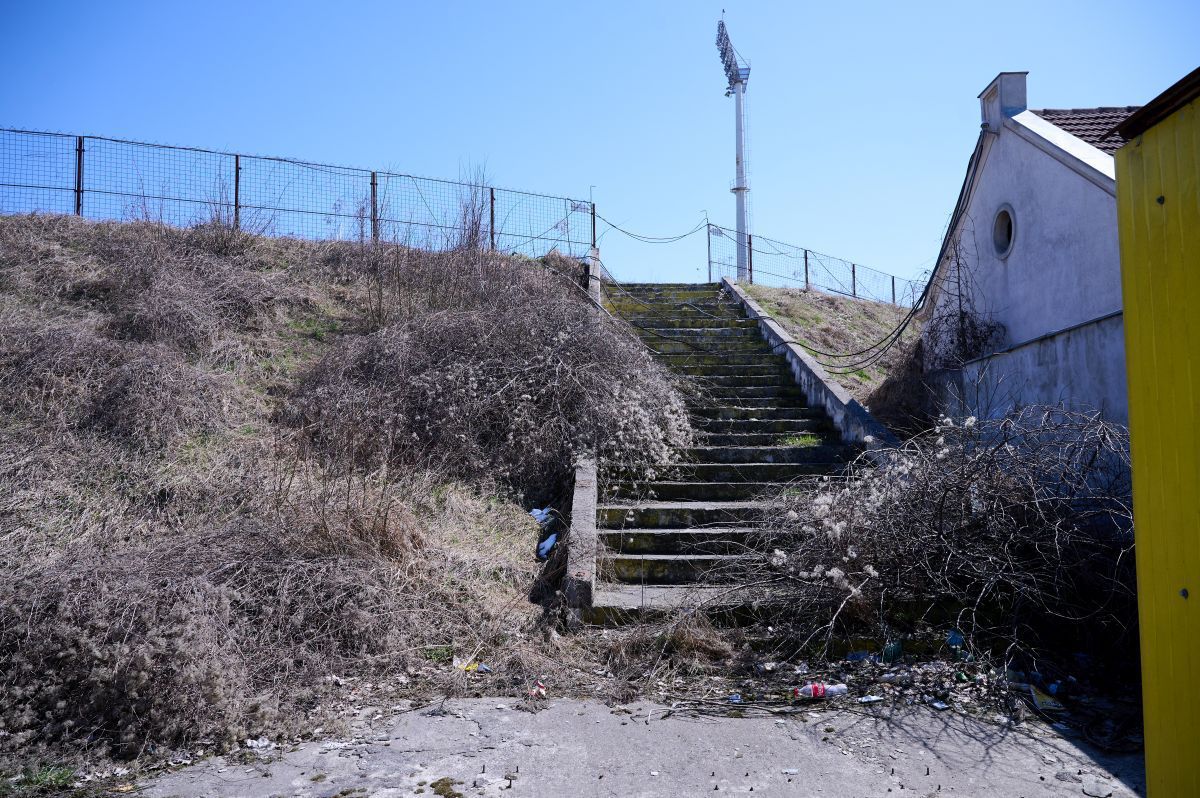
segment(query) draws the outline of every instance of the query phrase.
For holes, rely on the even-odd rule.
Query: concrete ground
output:
[[[385,796],[674,796],[726,793],[772,796],[1005,796],[1128,796],[1145,794],[1141,755],[1102,756],[1038,723],[1012,729],[949,712],[937,713],[923,707],[873,711],[803,711],[793,715],[736,718],[669,714],[664,706],[642,703],[614,709],[599,703],[570,700],[552,701],[537,713],[518,710],[513,699],[452,700],[437,708],[385,713],[367,709],[346,738],[312,741],[283,749],[259,747],[227,758],[217,757],[160,776],[144,784],[139,794],[158,797]]]

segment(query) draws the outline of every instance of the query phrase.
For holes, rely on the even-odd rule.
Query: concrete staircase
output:
[[[747,318],[737,300],[721,294],[719,284],[637,284],[610,291],[605,306],[632,324],[645,342],[669,368],[694,382],[694,396],[689,398],[691,417],[700,437],[683,464],[670,467],[653,483],[634,483],[620,473],[601,473],[597,519],[598,535],[597,580],[593,593],[592,609],[596,615],[698,606],[726,607],[734,603],[729,588],[748,578],[744,558],[755,545],[755,532],[769,506],[765,496],[798,476],[837,472],[855,451],[843,443],[824,411],[810,407],[788,369],[784,355],[772,352],[754,319]]]

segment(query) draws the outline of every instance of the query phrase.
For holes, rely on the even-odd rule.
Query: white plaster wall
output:
[[[996,136],[981,171],[963,223],[961,246],[976,288],[976,308],[1006,327],[1004,346],[1020,343],[1050,332],[1098,318],[1121,308],[1120,271],[1115,196],[1012,131],[1009,120]],[[1015,231],[1013,248],[1005,260],[996,256],[992,241],[992,227],[996,212],[1006,203],[1013,208]]]
[[[965,272],[970,275],[976,310],[1005,327],[1005,334],[988,356],[968,364],[963,371],[943,374],[933,381],[942,383],[941,403],[951,414],[995,417],[1015,406],[1045,404],[1100,410],[1106,419],[1126,424],[1128,416],[1122,316],[1099,320],[1122,309],[1120,268],[1114,183],[1091,165],[1067,158],[1068,164],[1044,150],[1045,138],[1010,117],[999,125],[978,175],[959,233]],[[1014,244],[1006,258],[997,256],[991,234],[996,213],[1005,205],[1011,207],[1015,222]]]
[[[1033,405],[1062,405],[1075,410],[1099,410],[1105,419],[1123,424],[1128,424],[1128,399],[1125,369],[1123,316],[1117,315],[1095,323],[1086,325],[1001,353],[966,364],[961,374],[960,395],[966,406],[959,409],[958,415],[974,414],[983,417],[997,417],[1013,407]]]

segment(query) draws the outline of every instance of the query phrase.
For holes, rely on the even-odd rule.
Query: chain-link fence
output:
[[[916,301],[924,287],[922,282],[897,277],[838,258],[757,235],[748,235],[747,282],[769,286],[814,289],[909,307]],[[709,269],[714,281],[724,277],[737,278],[737,231],[710,224],[708,230]]]
[[[47,213],[74,214],[93,219],[121,220],[144,219],[180,226],[219,222],[254,233],[310,239],[369,240],[401,243],[421,248],[443,249],[464,244],[539,257],[553,249],[579,258],[595,244],[595,208],[590,202],[471,184],[294,160],[152,144],[99,137],[0,129],[0,214]]]

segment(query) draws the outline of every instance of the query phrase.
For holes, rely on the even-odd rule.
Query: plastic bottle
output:
[[[829,685],[819,682],[814,682],[794,689],[794,697],[798,698],[815,699],[828,698],[847,694],[849,688],[844,684],[835,684]]]

